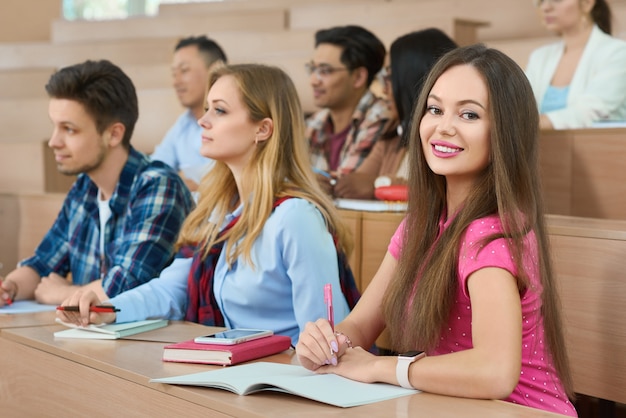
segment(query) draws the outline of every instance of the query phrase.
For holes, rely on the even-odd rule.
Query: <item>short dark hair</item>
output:
[[[412,111],[425,79],[428,73],[439,57],[450,50],[457,47],[456,43],[441,30],[434,28],[429,28],[404,35],[396,39],[390,46],[391,86],[399,121],[403,129],[402,144],[406,146],[409,129],[409,122],[412,116]]]
[[[180,39],[175,47],[175,52],[182,48],[195,45],[203,57],[206,65],[208,67],[216,61],[220,60],[227,64],[227,59],[226,55],[220,46],[214,41],[208,38],[204,35],[199,36],[192,36]]]
[[[96,61],[88,60],[87,61],[60,69],[51,76],[45,88],[50,98],[74,100],[83,105],[87,113],[94,119],[97,131],[101,133],[113,123],[120,122],[125,126],[125,131],[122,141],[123,146],[128,149],[130,145],[130,141],[138,116],[138,101],[135,88],[130,78],[117,66],[107,60]]]
[[[348,69],[353,70],[360,67],[365,67],[368,72],[368,78],[367,82],[368,86],[372,83],[373,79],[383,66],[386,50],[382,42],[371,32],[362,27],[354,25],[349,25],[320,30],[315,33],[315,47],[325,43],[335,45],[343,49],[341,55],[340,60]]]

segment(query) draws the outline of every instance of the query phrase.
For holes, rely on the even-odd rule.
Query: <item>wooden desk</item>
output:
[[[425,393],[354,408],[342,409],[286,394],[265,392],[247,396],[238,396],[222,390],[148,383],[149,379],[205,371],[213,366],[161,362],[163,344],[143,341],[68,340],[54,339],[53,334],[61,326],[41,326],[37,327],[5,329],[0,335],[0,367],[3,377],[0,383],[1,408],[18,416],[63,415],[70,416],[129,416],[206,416],[269,417],[336,416],[401,417],[416,416],[501,418],[538,417],[557,417],[557,415],[500,401],[475,400],[447,397]],[[175,322],[160,332],[198,332],[201,325]],[[296,362],[292,350],[264,359],[284,363]]]
[[[572,369],[575,392],[626,404],[626,308],[626,280],[624,273],[626,250],[626,221],[580,218],[550,215],[547,219],[555,272],[557,277],[563,308],[566,341]]]
[[[24,314],[3,314],[0,308],[0,332],[2,329],[27,327],[36,326],[43,326],[55,324],[56,313],[52,311]]]
[[[623,168],[623,162],[626,158],[626,128],[607,128],[600,129],[560,130],[542,131],[540,139],[540,167],[547,212],[553,214],[597,218],[626,220],[626,172]]]
[[[359,290],[363,292],[372,279],[384,257],[390,240],[404,216],[404,212],[370,212],[340,209],[339,214],[346,225],[352,233],[355,244],[353,253],[350,259],[350,264],[354,274]]]
[[[5,194],[0,191],[0,238],[0,261],[4,265],[0,269],[0,275],[5,276],[16,267],[19,260],[33,255],[36,248],[52,225],[57,217],[65,198],[65,194],[55,193],[41,193]]]

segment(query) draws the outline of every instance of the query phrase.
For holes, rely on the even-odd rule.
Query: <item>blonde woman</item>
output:
[[[294,85],[281,69],[261,65],[234,65],[217,69],[210,77],[206,112],[198,122],[202,127],[202,154],[216,161],[215,167],[201,180],[198,205],[186,220],[179,238],[179,257],[154,281],[110,300],[121,311],[116,314],[88,313],[88,305],[101,303],[94,294],[78,294],[64,302],[64,305],[80,305],[81,314],[59,313],[62,319],[77,323],[100,322],[123,322],[158,317],[189,320],[210,325],[221,325],[231,328],[259,328],[290,336],[295,344],[306,322],[326,314],[323,289],[326,282],[333,285],[334,307],[337,321],[345,317],[354,301],[354,282],[344,257],[351,249],[348,235],[330,201],[321,190],[310,167],[304,132],[303,115]],[[342,284],[348,296],[342,294]]]

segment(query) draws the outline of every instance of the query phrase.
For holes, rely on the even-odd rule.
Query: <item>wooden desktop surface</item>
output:
[[[37,326],[56,324],[55,323],[56,312],[52,311],[32,313],[14,314],[3,314],[0,307],[0,330],[7,328],[15,328]]]
[[[0,334],[0,369],[3,377],[0,383],[0,408],[18,416],[37,416],[62,413],[69,416],[130,416],[201,416],[274,417],[339,416],[400,417],[417,416],[501,418],[538,417],[554,417],[558,415],[501,401],[463,399],[423,393],[388,401],[346,409],[338,408],[295,396],[278,393],[264,392],[246,396],[238,396],[223,390],[149,383],[150,378],[164,377],[210,370],[218,366],[171,363],[161,361],[164,343],[159,342],[120,340],[85,340],[55,339],[52,333],[63,328],[58,325],[43,325],[38,327],[4,328]],[[164,339],[179,338],[183,339],[206,332],[206,327],[196,324],[173,321],[168,327],[150,332],[153,338],[160,334]],[[262,360],[284,363],[298,363],[292,349]]]

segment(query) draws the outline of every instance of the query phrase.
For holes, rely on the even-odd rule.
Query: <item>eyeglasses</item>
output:
[[[548,3],[552,6],[559,4],[563,0],[533,0],[533,2],[537,8],[538,7],[542,6],[544,3]]]
[[[329,76],[335,72],[340,71],[349,71],[349,69],[345,67],[333,67],[328,65],[322,64],[318,66],[311,62],[305,64],[305,69],[309,76],[315,74],[318,79],[321,79]]]
[[[389,66],[385,67],[383,67],[377,74],[377,81],[383,86],[387,83],[391,83],[391,70]]]

